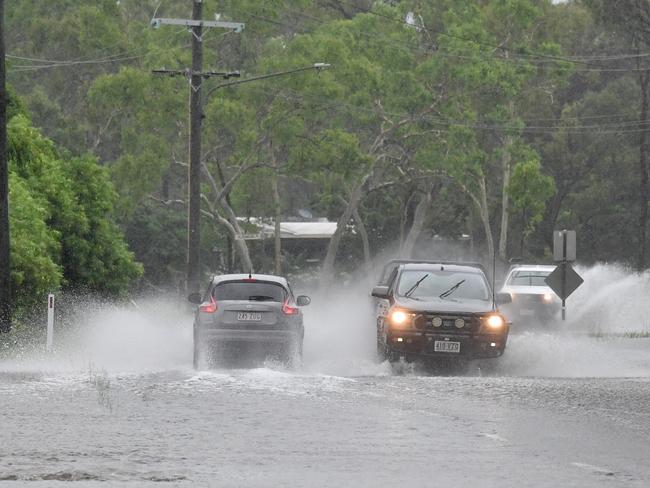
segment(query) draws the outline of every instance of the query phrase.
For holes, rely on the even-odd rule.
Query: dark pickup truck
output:
[[[434,361],[442,359],[472,359],[500,357],[505,349],[510,325],[495,305],[510,302],[510,294],[494,294],[481,265],[472,263],[450,262],[429,262],[396,260],[388,263],[378,285],[372,290],[372,294],[377,300],[376,315],[377,347],[380,358],[394,362],[402,358],[407,361]]]

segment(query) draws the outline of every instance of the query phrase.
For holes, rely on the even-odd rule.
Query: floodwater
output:
[[[175,307],[154,302],[136,308],[95,308],[81,328],[55,341],[58,350],[48,355],[37,349],[0,361],[0,480],[8,486],[154,486],[362,486],[599,487],[650,487],[650,338],[634,338],[645,326],[645,301],[620,309],[626,321],[612,322],[602,313],[608,299],[619,300],[621,295],[612,287],[595,302],[600,312],[589,310],[586,299],[570,304],[570,321],[547,330],[536,328],[513,331],[505,356],[492,363],[472,365],[464,374],[435,374],[405,366],[396,371],[375,361],[371,306],[362,294],[349,294],[326,303],[318,300],[306,311],[305,364],[293,371],[279,363],[265,362],[252,368],[194,371],[191,367],[191,317]],[[625,291],[643,289],[624,281]],[[595,274],[590,281],[603,289]]]

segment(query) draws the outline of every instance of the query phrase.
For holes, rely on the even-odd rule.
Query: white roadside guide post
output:
[[[54,315],[54,295],[49,293],[47,304],[47,340],[46,347],[47,351],[52,351],[53,337]]]

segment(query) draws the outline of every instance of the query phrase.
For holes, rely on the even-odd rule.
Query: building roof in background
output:
[[[336,230],[337,223],[324,220],[319,221],[305,222],[280,222],[281,239],[330,239]],[[273,237],[275,233],[275,225],[272,223],[265,223],[251,220],[251,222],[259,227],[259,233],[247,233],[245,239],[250,240],[256,240]]]
[[[335,231],[338,223],[326,221],[327,222],[281,222],[280,224],[282,237],[285,238],[331,238]],[[269,225],[273,234],[274,232],[274,227]]]

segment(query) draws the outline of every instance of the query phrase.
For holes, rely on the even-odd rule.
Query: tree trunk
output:
[[[479,180],[480,196],[479,205],[479,215],[484,228],[484,230],[488,251],[488,256],[492,261],[495,251],[489,216],[489,210],[487,200],[487,194],[485,177],[481,176]]]
[[[371,260],[369,239],[368,235],[367,230],[358,210],[356,207],[353,212],[353,216],[358,228],[362,242],[363,247],[364,263],[366,274],[370,274],[372,270],[372,264]]]
[[[467,194],[474,203],[479,213],[479,217],[483,226],[488,251],[488,255],[491,261],[494,255],[494,243],[491,230],[491,226],[489,216],[489,209],[487,201],[487,194],[485,178],[484,176],[480,176],[477,180],[479,187],[479,192],[478,196],[465,185],[457,180],[456,181],[464,192]]]
[[[234,239],[230,234],[226,237],[227,255],[227,268],[228,273],[232,273],[234,269],[236,251],[237,247],[233,241]],[[225,188],[227,184],[225,175],[221,164],[217,160],[217,172],[221,186],[221,188]],[[224,197],[227,205],[231,206],[230,191]],[[215,183],[213,190],[217,195],[219,193]],[[210,176],[206,166],[205,170],[209,178],[212,177]]]
[[[344,211],[337,221],[337,227],[329,242],[327,251],[321,271],[321,277],[320,284],[322,288],[327,288],[331,282],[334,272],[334,263],[340,244],[343,235],[348,224],[359,205],[363,196],[363,188],[369,175],[366,175],[353,189],[350,195],[349,201]]]
[[[427,214],[431,206],[433,187],[431,187],[421,198],[414,212],[413,222],[401,248],[400,255],[403,258],[411,258],[415,244],[423,229]]]
[[[646,269],[646,244],[648,211],[649,189],[649,175],[647,158],[648,154],[647,126],[648,120],[649,91],[650,71],[645,71],[640,74],[640,84],[642,100],[641,106],[640,123],[642,130],[640,133],[639,150],[639,172],[640,180],[638,197],[639,201],[638,230],[638,244],[637,269],[640,273]]]
[[[281,202],[278,185],[278,175],[276,171],[272,179],[274,206],[274,217],[275,221],[274,236],[274,271],[276,275],[282,275],[282,258],[281,235]]]
[[[403,246],[405,240],[406,228],[409,216],[409,211],[411,204],[411,202],[415,195],[415,192],[410,192],[408,197],[404,201],[400,218],[399,248],[400,252]]]
[[[253,272],[253,268],[247,244],[244,238],[244,234],[237,220],[235,212],[225,199],[221,200],[222,207],[226,213],[227,222],[233,227],[231,233],[234,246],[240,259],[240,263],[242,267],[242,273]]]
[[[525,245],[526,233],[527,221],[526,214],[527,210],[525,206],[524,207],[521,214],[522,216],[522,230],[520,238],[520,255],[519,257],[523,260],[525,256],[524,255]]]
[[[215,213],[210,213],[203,211],[204,214],[210,216],[216,224],[224,226],[232,237],[232,241],[239,254],[244,267],[248,270],[252,270],[252,266],[248,252],[248,248],[242,235],[240,234],[241,230],[236,228],[226,219]]]
[[[499,257],[503,262],[507,262],[507,245],[508,237],[509,215],[509,202],[508,189],[511,172],[511,156],[509,150],[512,143],[512,136],[507,136],[504,146],[502,160],[503,182],[501,204],[501,221],[499,241]]]
[[[501,209],[501,221],[499,243],[499,256],[502,262],[507,262],[507,256],[508,229],[509,223],[509,202],[508,189],[511,173],[512,159],[510,150],[514,142],[513,135],[505,135],[504,142],[502,149],[501,165],[503,173],[503,179]],[[514,119],[514,103],[509,101],[508,110],[511,120]]]

